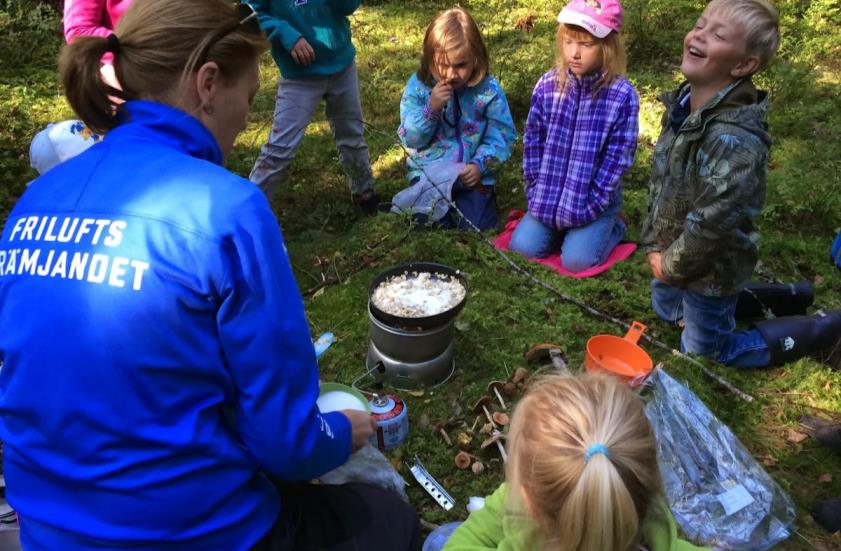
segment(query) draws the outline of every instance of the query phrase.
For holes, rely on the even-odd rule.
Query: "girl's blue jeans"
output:
[[[561,259],[564,267],[571,272],[580,272],[603,263],[612,250],[619,244],[626,232],[626,226],[619,216],[621,209],[621,201],[614,201],[601,215],[592,222],[584,226],[562,230],[558,230],[543,223],[527,212],[513,232],[509,245],[510,249],[527,257],[536,258],[546,257],[560,246]]]
[[[758,330],[736,331],[735,312],[737,295],[718,297],[709,297],[681,288],[672,286],[654,278],[651,284],[653,309],[660,318],[668,322],[676,324],[682,319],[684,323],[680,344],[681,351],[708,357],[726,365],[745,368],[766,367],[770,362],[770,350]]]

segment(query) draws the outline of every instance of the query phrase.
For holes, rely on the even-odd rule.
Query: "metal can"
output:
[[[409,427],[407,407],[402,399],[394,395],[386,395],[382,396],[376,396],[369,402],[373,418],[375,419],[378,428],[371,438],[371,444],[384,451],[392,449],[400,445],[408,435]]]

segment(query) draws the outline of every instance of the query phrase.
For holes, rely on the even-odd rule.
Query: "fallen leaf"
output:
[[[790,442],[798,444],[802,442],[808,438],[808,435],[799,432],[792,429],[789,429],[787,433],[786,439]]]
[[[470,323],[466,321],[458,320],[455,323],[455,328],[459,331],[465,332],[469,330],[470,328]]]
[[[414,397],[423,397],[425,393],[424,390],[420,389],[421,390],[411,390],[407,391],[409,395],[413,396]]]
[[[316,298],[323,294],[325,291],[326,287],[320,287],[312,296],[312,298]]]
[[[824,386],[823,385],[823,390],[828,392],[831,388],[831,382],[829,381],[828,380]]]
[[[821,275],[816,275],[813,279],[813,286],[817,287],[818,286],[819,286],[823,283],[824,279]]]
[[[825,474],[820,475],[818,481],[822,483],[831,483],[833,479],[832,475],[828,473],[823,473]]]
[[[762,463],[767,466],[775,466],[776,462],[774,458],[769,455],[766,455],[766,456],[762,458]]]

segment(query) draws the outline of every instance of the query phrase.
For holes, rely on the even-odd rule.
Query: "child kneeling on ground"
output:
[[[440,13],[428,27],[425,35],[420,69],[408,79],[400,104],[401,123],[398,134],[403,145],[409,150],[408,175],[409,183],[414,186],[427,179],[435,180],[437,174],[448,172],[447,166],[458,164],[457,180],[447,198],[455,204],[465,217],[461,219],[452,207],[441,219],[435,221],[446,228],[467,229],[471,224],[481,230],[497,228],[497,216],[493,190],[499,165],[508,159],[517,134],[505,95],[499,82],[488,73],[489,62],[487,50],[476,23],[467,11],[461,8],[453,8]],[[433,200],[439,200],[437,196],[430,194]]]
[[[766,286],[745,285],[756,265],[758,232],[754,220],[764,205],[770,138],[765,120],[768,107],[768,94],[756,90],[750,76],[768,64],[779,44],[778,11],[766,0],[714,0],[709,3],[692,30],[685,36],[681,71],[687,80],[678,90],[661,98],[666,106],[662,131],[654,152],[648,210],[641,236],[653,274],[652,305],[658,316],[673,323],[684,322],[680,349],[738,367],[776,366],[834,345],[841,334],[841,310],[809,316],[800,315],[760,321],[748,331],[735,331],[735,318],[745,311],[742,304],[759,299],[766,317],[804,313],[813,298],[809,284]]]
[[[643,547],[652,551],[688,551],[700,548],[677,538],[676,524],[666,505],[656,457],[655,434],[645,414],[643,402],[629,387],[614,377],[602,374],[576,376],[552,375],[536,382],[516,407],[509,433],[506,481],[486,501],[485,507],[473,513],[453,534],[444,547],[445,551],[476,551],[480,549],[583,551],[631,551]]]
[[[573,0],[558,15],[559,26],[556,37],[559,61],[557,66],[542,76],[534,89],[524,135],[523,171],[528,211],[512,234],[510,249],[529,257],[544,258],[560,247],[563,266],[569,271],[580,272],[603,263],[625,234],[626,226],[620,216],[622,201],[621,176],[631,166],[636,149],[638,128],[638,97],[634,88],[622,75],[625,69],[625,52],[619,33],[624,15],[618,0],[602,0],[600,4],[585,0]]]

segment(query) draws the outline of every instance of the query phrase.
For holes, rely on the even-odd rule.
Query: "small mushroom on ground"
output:
[[[479,461],[477,461],[472,464],[471,468],[474,474],[481,474],[484,470],[485,468],[483,463]]]
[[[517,393],[517,387],[513,382],[507,381],[503,385],[503,391],[507,396],[512,397]]]
[[[507,455],[501,440],[505,438],[504,434],[498,431],[494,431],[481,445],[482,450],[495,443],[497,447],[503,460],[503,461],[507,461]]]
[[[490,434],[493,430],[493,424],[489,422],[490,423],[485,423],[480,430],[480,434]]]
[[[495,395],[503,409],[507,409],[506,404],[502,396],[503,387],[505,383],[501,381],[491,381],[487,388],[488,394]]]
[[[473,423],[473,424],[470,429],[470,433],[475,432],[476,428],[479,423],[481,419],[481,416],[479,415],[478,414]]]
[[[467,452],[461,451],[454,458],[455,463],[458,468],[463,470],[468,468],[471,464],[471,456]]]
[[[469,449],[470,445],[472,441],[472,436],[465,432],[459,432],[457,436],[457,444],[460,449],[465,450]]]
[[[509,415],[503,412],[493,412],[492,417],[493,421],[498,424],[504,426],[508,425],[510,420]]]
[[[441,435],[447,446],[452,446],[452,442],[449,436],[446,431],[442,426],[439,430]]]
[[[484,413],[486,417],[490,422],[491,418],[490,413],[488,409],[492,401],[490,397],[486,396],[482,396],[474,405],[472,408],[472,411],[477,414]]]
[[[509,380],[513,384],[518,387],[522,387],[530,376],[530,371],[523,367],[518,367],[514,372]]]

